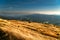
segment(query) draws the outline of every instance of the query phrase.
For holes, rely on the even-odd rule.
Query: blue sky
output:
[[[50,10],[55,10],[60,9],[60,0],[0,0],[0,10],[3,11],[13,11],[11,10],[16,11],[37,11]]]
[[[60,7],[60,0],[0,0],[0,10],[43,10],[50,9],[54,9],[58,7],[59,5]]]

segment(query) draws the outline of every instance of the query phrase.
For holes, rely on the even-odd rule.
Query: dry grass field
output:
[[[0,19],[0,40],[60,40],[60,27],[58,26],[56,26],[52,24],[45,24],[33,22],[23,21],[12,20],[8,20]]]

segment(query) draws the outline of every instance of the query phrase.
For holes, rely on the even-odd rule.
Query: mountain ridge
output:
[[[0,15],[1,18],[6,19],[10,19],[21,20],[26,21],[27,19],[27,21],[40,22],[44,23],[47,22],[50,24],[60,25],[60,16],[56,15],[50,15],[38,14],[31,14],[29,15],[13,15],[15,16],[11,15],[13,16],[5,15]]]

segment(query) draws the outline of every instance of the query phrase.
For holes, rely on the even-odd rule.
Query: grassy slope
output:
[[[54,26],[56,25],[49,24],[45,24],[32,22],[30,23],[26,21],[22,21],[10,20],[6,20],[0,19],[0,33],[1,37],[0,35],[0,40],[5,40],[3,39],[8,40],[59,40],[60,36],[59,37],[60,33],[60,27]]]

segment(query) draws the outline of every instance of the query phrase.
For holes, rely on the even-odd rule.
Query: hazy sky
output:
[[[25,11],[32,12],[36,12],[41,13],[39,12],[43,13],[47,13],[45,14],[49,13],[50,15],[50,13],[54,14],[52,13],[56,14],[60,14],[59,10],[60,12],[60,0],[0,0],[0,10],[3,11]]]

